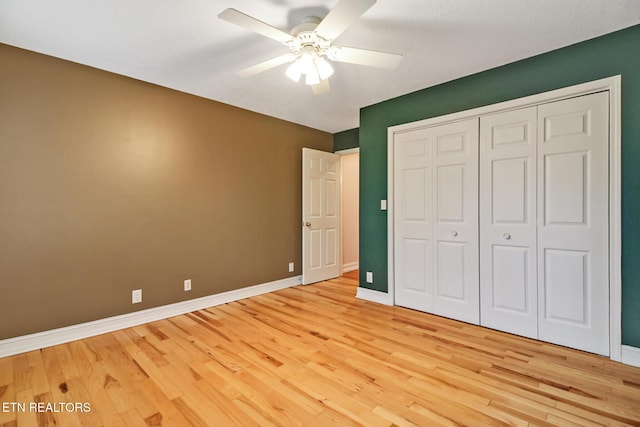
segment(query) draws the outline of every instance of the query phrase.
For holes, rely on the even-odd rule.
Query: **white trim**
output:
[[[625,345],[621,345],[621,361],[622,363],[637,367],[640,367],[640,348]]]
[[[393,244],[394,240],[393,217],[393,179],[394,173],[393,142],[396,134],[418,129],[471,118],[560,100],[602,91],[609,91],[610,103],[610,137],[609,150],[610,168],[609,172],[610,188],[610,236],[609,240],[610,302],[610,359],[617,361],[622,361],[622,350],[628,346],[622,346],[621,327],[621,297],[622,291],[621,268],[621,139],[622,132],[621,117],[621,75],[615,76],[551,91],[446,115],[390,127],[388,129],[388,223],[388,292],[393,302],[395,292]]]
[[[356,298],[385,305],[392,306],[394,305],[393,295],[388,293],[369,289],[360,287],[357,288]]]
[[[395,127],[388,127],[388,134],[387,152],[388,162],[387,193],[387,220],[388,242],[388,269],[387,292],[390,296],[393,305],[395,305],[395,269],[394,246],[394,163],[394,147],[393,143],[395,136]]]
[[[342,271],[343,273],[357,270],[359,269],[359,261],[354,261],[356,262],[347,263],[343,264],[342,267]]]
[[[361,152],[359,147],[356,147],[354,148],[347,149],[335,151],[334,153],[342,156],[343,155],[353,154]]]
[[[609,209],[610,220],[609,229],[609,264],[610,286],[610,359],[617,361],[622,361],[622,277],[621,273],[622,243],[621,218],[622,214],[621,203],[621,190],[622,186],[621,175],[621,146],[622,132],[621,75],[610,78],[609,88],[610,100],[610,136],[609,159],[610,164],[609,177]]]
[[[0,340],[0,357],[4,357],[61,344],[155,321],[235,301],[294,286],[301,284],[301,276],[297,276],[208,296],[162,306],[75,325],[32,334],[8,339]]]

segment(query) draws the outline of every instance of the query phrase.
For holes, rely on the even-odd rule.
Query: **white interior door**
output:
[[[609,355],[609,318],[608,223],[609,108],[607,91],[546,104],[539,106],[538,123],[538,265],[539,339],[604,355]]]
[[[303,252],[302,279],[303,284],[308,284],[337,277],[341,274],[340,235],[340,156],[335,154],[311,149],[303,148],[302,185]]]
[[[537,319],[536,202],[536,181],[537,107],[530,107],[481,117],[480,122],[480,279],[481,325],[537,339]]]
[[[433,271],[432,260],[433,256],[432,193],[433,182],[432,175],[432,146],[430,129],[421,129],[396,135],[394,142],[394,251],[395,265],[394,269],[395,295],[395,304],[410,308],[433,313]]]

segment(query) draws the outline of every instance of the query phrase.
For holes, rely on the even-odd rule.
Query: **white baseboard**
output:
[[[359,263],[357,260],[356,262],[346,263],[342,265],[342,271],[343,273],[357,270],[359,269]]]
[[[257,285],[190,300],[111,317],[89,322],[8,339],[0,340],[0,357],[4,357],[65,343],[98,335],[191,312],[290,287],[301,284],[302,278],[298,276]]]
[[[640,348],[624,345],[622,345],[621,362],[625,364],[637,367],[640,367]]]
[[[377,303],[391,306],[394,305],[393,296],[389,293],[358,287],[356,297],[357,298]]]

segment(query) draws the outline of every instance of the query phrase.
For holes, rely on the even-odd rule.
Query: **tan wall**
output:
[[[342,186],[342,218],[343,249],[342,253],[343,257],[343,266],[353,264],[359,262],[359,153],[354,153],[341,156]]]
[[[0,313],[0,339],[46,330],[267,282],[301,274],[301,147],[332,151],[332,138],[330,134],[91,68],[0,44]],[[131,289],[143,288],[143,304],[131,305]],[[182,280],[191,277],[194,289],[188,293],[182,292]],[[295,261],[296,273],[288,273],[288,262]]]

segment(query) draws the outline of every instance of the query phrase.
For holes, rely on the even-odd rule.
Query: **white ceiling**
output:
[[[330,132],[359,127],[359,108],[394,97],[591,38],[640,23],[640,0],[380,0],[336,40],[336,44],[404,54],[397,70],[382,70],[342,63],[333,63],[336,73],[330,78],[331,92],[315,97],[303,82],[295,83],[284,76],[285,65],[251,77],[241,78],[234,75],[235,71],[287,52],[285,46],[217,18],[217,14],[230,6],[288,32],[308,14],[324,16],[338,1],[330,0],[0,0],[0,42],[84,64]]]

